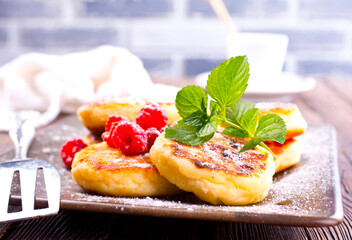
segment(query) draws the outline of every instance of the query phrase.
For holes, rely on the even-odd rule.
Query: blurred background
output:
[[[73,1],[69,0],[52,1],[41,0],[0,0],[0,66],[24,53],[33,52],[59,54],[90,49],[99,45],[108,44],[127,48],[141,58],[147,70],[152,76],[165,77],[193,76],[211,69],[226,58],[225,34],[226,30],[223,24],[216,16],[208,3],[203,0],[88,0]],[[288,34],[290,40],[284,70],[308,76],[330,75],[346,77],[352,77],[352,0],[345,0],[224,0],[237,28],[244,32],[271,32]]]

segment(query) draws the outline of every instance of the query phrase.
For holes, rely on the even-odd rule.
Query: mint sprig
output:
[[[259,111],[252,102],[244,101],[239,101],[247,88],[249,75],[249,66],[247,56],[239,56],[237,57],[228,59],[212,70],[208,78],[206,89],[208,94],[200,87],[190,85],[185,87],[179,91],[176,97],[176,106],[179,114],[183,119],[174,126],[166,128],[165,133],[165,137],[171,139],[193,146],[199,145],[210,140],[214,135],[219,125],[223,125],[227,126],[223,132],[225,135],[243,138],[247,138],[248,142],[242,147],[241,152],[251,149],[259,145],[271,152],[275,159],[275,156],[263,141],[276,141],[280,143],[284,143],[286,136],[286,126],[283,120],[279,116],[272,114],[267,114],[258,120]],[[208,101],[208,95],[214,100]]]
[[[218,103],[220,107],[225,107],[230,106],[236,103],[241,97],[246,89],[249,76],[249,66],[248,61],[246,56],[239,56],[225,61],[212,70],[209,76],[207,83],[206,89],[209,95]]]

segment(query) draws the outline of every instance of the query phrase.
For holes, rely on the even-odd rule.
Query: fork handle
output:
[[[35,135],[35,129],[33,124],[30,119],[25,119],[15,118],[17,119],[13,122],[9,132],[9,134],[15,146],[15,159],[23,159],[27,158],[27,152],[30,145]]]

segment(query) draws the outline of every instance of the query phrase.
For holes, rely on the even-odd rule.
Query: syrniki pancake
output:
[[[271,142],[266,142],[267,145],[272,151],[275,155],[277,159],[275,161],[276,173],[286,169],[296,164],[300,161],[301,155],[301,148],[302,148],[301,144],[298,140],[294,139],[288,139],[290,140],[286,140],[284,144],[276,143],[278,142],[269,141]]]
[[[135,121],[138,112],[142,107],[151,102],[141,99],[128,99],[117,98],[110,100],[104,101],[100,101],[84,105],[79,108],[77,112],[78,117],[85,127],[93,133],[98,135],[105,131],[105,124],[109,116],[113,114],[116,114],[127,117],[131,121]],[[171,124],[179,120],[180,118],[174,103],[157,103],[163,108],[164,108],[168,116],[168,124]]]
[[[176,186],[168,182],[165,178],[161,176],[156,168],[150,161],[148,154],[137,155],[133,156],[124,156],[121,151],[115,148],[111,148],[104,142],[96,144],[92,144],[76,154],[73,161],[71,173],[75,181],[84,189],[89,192],[95,192],[103,195],[136,197],[170,195],[181,192]]]
[[[168,139],[162,134],[157,138],[150,152],[150,158],[159,171],[161,175],[182,189],[193,193],[203,200],[215,204],[240,205],[255,203],[264,199],[267,195],[272,181],[272,177],[275,172],[275,165],[272,156],[267,151],[260,147],[250,150],[240,154],[238,152],[245,143],[243,140],[224,136],[217,132],[214,137],[209,141],[201,145],[194,147],[190,146]]]
[[[281,117],[284,121],[286,125],[287,131],[286,139],[290,139],[296,136],[300,135],[304,133],[307,127],[307,123],[301,114],[297,105],[292,103],[265,102],[261,103],[257,103],[256,106],[259,110],[259,118],[267,114],[275,114]]]

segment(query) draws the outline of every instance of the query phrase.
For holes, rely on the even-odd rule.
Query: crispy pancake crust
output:
[[[163,132],[156,140],[150,152],[150,158],[153,163],[158,169],[160,174],[183,190],[192,192],[203,200],[215,204],[240,205],[255,203],[264,199],[267,195],[272,181],[272,177],[275,171],[275,165],[272,156],[267,151],[260,147],[238,154],[239,150],[246,143],[242,140],[237,138],[230,138],[218,133],[208,142],[196,147],[188,146],[170,139],[166,139]]]
[[[109,115],[116,114],[127,117],[131,121],[135,121],[138,112],[143,106],[149,102],[145,100],[127,99],[114,99],[112,100],[104,101],[100,101],[84,105],[83,105],[78,109],[77,114],[80,120],[86,128],[94,134],[99,135],[104,132],[105,128],[105,124],[109,116]],[[179,120],[180,118],[174,103],[158,103],[166,110],[168,117],[168,124],[171,124]]]
[[[256,106],[259,110],[259,118],[267,114],[275,114],[279,116],[283,119],[285,123],[287,128],[287,132],[286,139],[290,139],[294,137],[298,136],[304,133],[307,127],[307,123],[301,114],[297,105],[292,103],[287,103],[267,102],[257,103]]]
[[[109,147],[105,142],[96,144],[92,144],[76,154],[73,161],[71,173],[75,181],[84,189],[89,192],[95,192],[103,195],[118,196],[124,196],[137,197],[150,196],[171,195],[180,192],[180,190],[161,176],[156,168],[150,161],[148,154],[144,154],[132,156],[124,156],[119,149]]]

